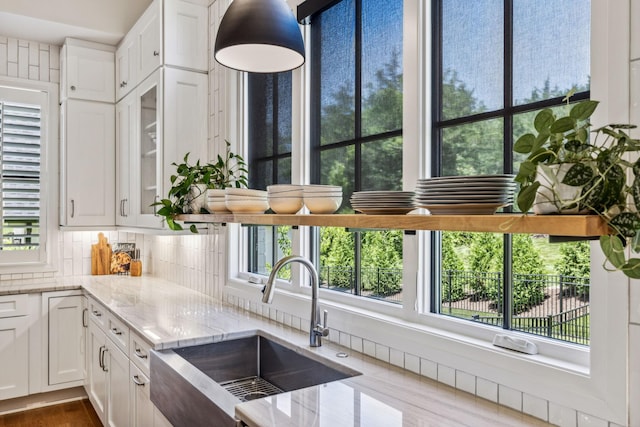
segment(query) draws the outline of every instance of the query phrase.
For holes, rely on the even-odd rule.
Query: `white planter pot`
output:
[[[202,208],[206,208],[207,202],[207,198],[206,196],[207,192],[207,188],[206,184],[196,184],[191,187],[189,203],[189,213],[198,214],[200,213]]]
[[[579,197],[584,186],[572,186],[561,183],[567,172],[573,165],[572,163],[559,164],[549,165],[544,167],[538,166],[536,171],[537,179],[541,184],[537,191],[533,207],[534,214],[575,214],[586,213],[588,210],[579,211],[576,201]]]

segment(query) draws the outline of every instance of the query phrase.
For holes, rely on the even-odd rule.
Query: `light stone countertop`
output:
[[[121,276],[84,276],[80,277],[56,279],[0,285],[0,293],[36,292],[83,288],[87,294],[100,302],[158,350],[219,341],[252,331],[260,330],[362,373],[362,375],[330,383],[268,397],[236,405],[234,414],[250,426],[379,426],[383,427],[434,426],[510,426],[546,426],[550,424],[391,365],[325,340],[319,348],[308,348],[308,334],[226,304],[197,292],[161,279],[148,276],[137,277]],[[336,358],[338,352],[348,353],[348,358]]]

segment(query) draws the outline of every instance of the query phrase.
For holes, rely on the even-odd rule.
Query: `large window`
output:
[[[42,261],[44,256],[44,245],[46,238],[46,203],[43,196],[43,179],[46,126],[45,117],[48,96],[43,92],[0,87],[0,196],[2,203],[0,209],[2,217],[2,240],[0,244],[0,264],[9,264]]]
[[[340,212],[353,212],[348,201],[354,191],[373,190],[402,190],[402,78],[403,0],[342,0],[327,10],[314,16],[311,22],[311,94],[311,183],[338,185],[343,187],[344,197]],[[314,233],[314,249],[323,287],[335,290],[398,303],[402,302],[402,233],[398,231],[367,231],[322,227]]]
[[[572,100],[589,98],[590,0],[559,0],[551,2],[524,0],[490,0],[479,2],[460,0],[433,0],[434,53],[433,158],[432,171],[437,176],[514,173],[522,159],[514,155],[512,147],[517,137],[530,130],[533,116],[543,108],[564,109],[563,99],[571,90],[575,91]],[[433,276],[431,311],[483,323],[582,344],[589,344],[589,246],[586,242],[551,244],[547,236],[434,232],[433,248],[440,259]]]
[[[275,74],[248,74],[247,81],[248,92],[247,102],[249,152],[248,163],[250,188],[265,190],[268,185],[291,183],[292,125],[292,113],[291,72]],[[272,267],[280,257],[291,254],[291,227],[287,226],[272,227],[264,226],[255,226],[250,228],[248,250],[249,272],[268,275]],[[279,272],[279,277],[289,279],[291,269],[287,266]]]

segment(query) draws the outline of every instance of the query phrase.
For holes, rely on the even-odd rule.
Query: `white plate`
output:
[[[456,205],[428,204],[421,204],[415,207],[427,208],[432,215],[485,215],[494,214],[498,209],[509,205],[509,203],[505,203],[487,204],[478,203],[474,204],[460,204]]]
[[[510,198],[495,198],[493,199],[485,199],[479,200],[469,199],[465,200],[459,199],[455,200],[447,199],[416,199],[414,205],[423,204],[432,204],[453,205],[476,204],[487,204],[508,203],[512,203],[514,199]]]
[[[353,209],[362,213],[372,215],[403,215],[408,213],[415,209],[415,207],[408,207],[404,208],[363,208]]]
[[[352,197],[365,197],[374,196],[372,197],[381,196],[387,196],[396,197],[394,196],[403,197],[409,197],[413,195],[413,191],[359,191],[353,193]]]
[[[428,195],[422,195],[416,196],[414,200],[424,200],[441,199],[453,201],[466,200],[476,200],[499,199],[512,198],[514,194],[457,194],[449,195],[443,194],[430,194]]]
[[[470,181],[468,180],[477,181],[513,181],[516,175],[510,174],[496,174],[494,175],[479,175],[457,176],[447,176],[418,179],[418,182],[443,181]]]

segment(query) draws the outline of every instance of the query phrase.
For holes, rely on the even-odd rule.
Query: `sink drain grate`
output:
[[[260,377],[257,376],[224,382],[219,384],[225,389],[243,402],[244,402],[284,392],[282,390]]]

